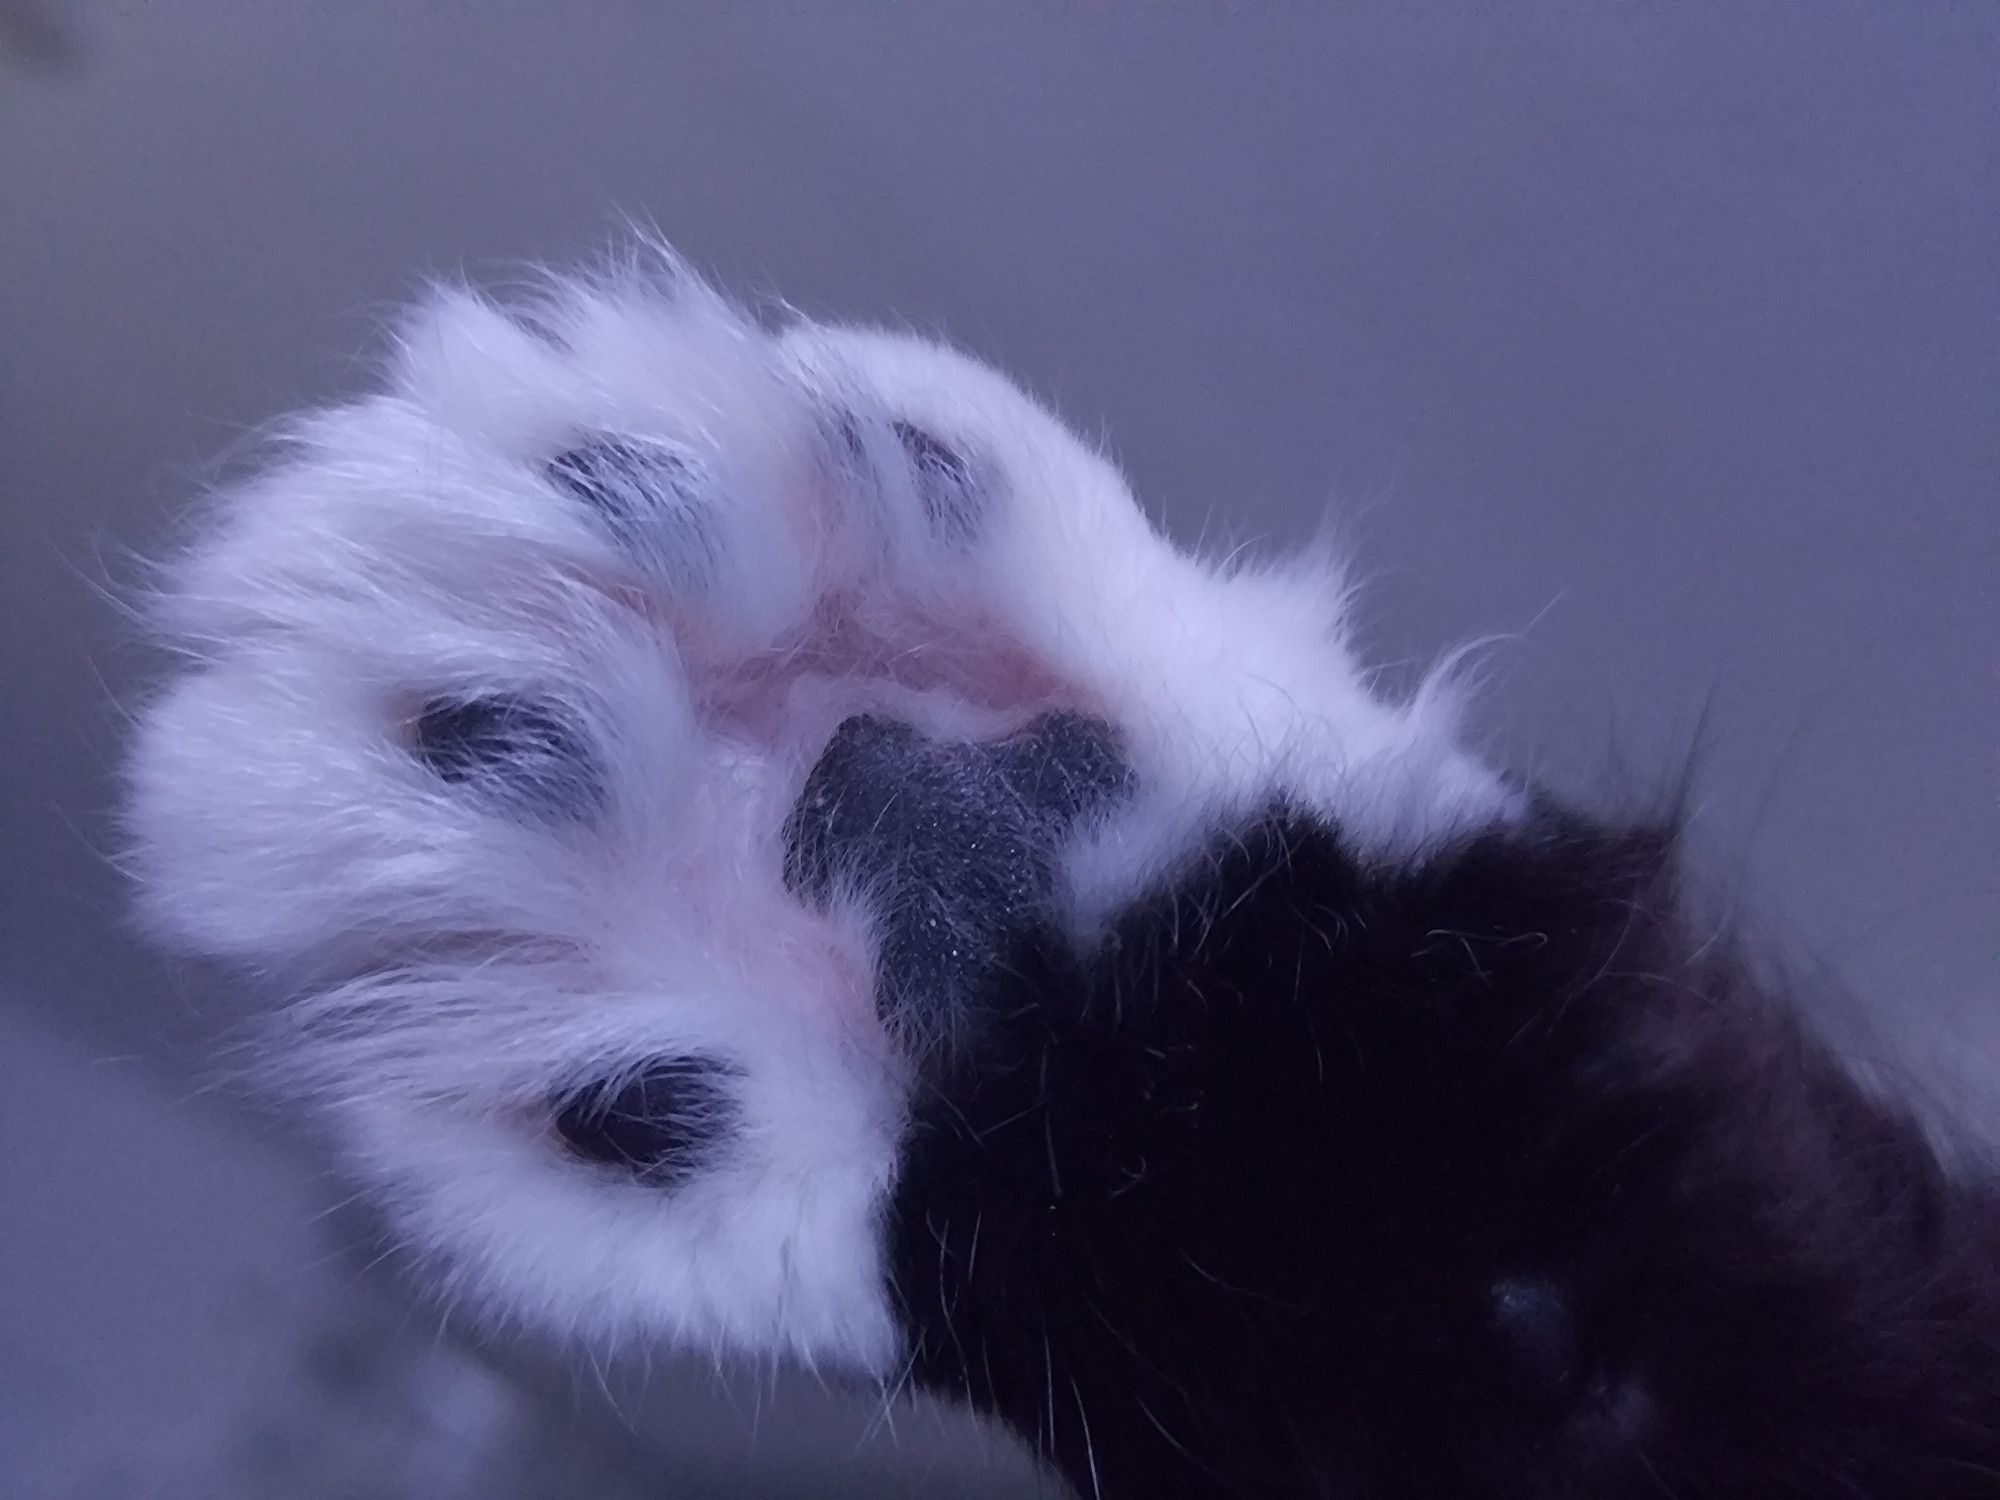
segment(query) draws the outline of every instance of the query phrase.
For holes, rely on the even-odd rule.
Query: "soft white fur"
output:
[[[1050,705],[1083,708],[1120,728],[1140,795],[1071,851],[1068,892],[1080,931],[1184,856],[1214,821],[1280,793],[1326,811],[1361,849],[1391,858],[1510,808],[1499,781],[1455,748],[1448,694],[1383,703],[1341,641],[1341,583],[1326,561],[1230,572],[1182,555],[1149,525],[1115,469],[1004,378],[959,353],[896,333],[801,324],[769,331],[672,263],[653,273],[573,280],[513,309],[445,290],[408,324],[382,392],[299,421],[267,472],[226,494],[162,595],[159,615],[189,664],[144,715],[130,774],[134,857],[150,919],[187,946],[278,972],[298,997],[286,1013],[279,1085],[314,1100],[411,1245],[438,1261],[475,1307],[603,1344],[650,1337],[883,1371],[897,1356],[877,1224],[895,1171],[905,1067],[870,1000],[868,924],[855,912],[812,913],[783,890],[779,828],[828,732],[850,712],[885,708],[938,734],[990,735]],[[707,1172],[669,1192],[623,1180],[565,1156],[548,1129],[550,1094],[683,1052],[728,1059],[741,1069],[741,1129]],[[602,816],[525,817],[479,787],[440,782],[408,752],[412,716],[441,691],[540,695],[583,726],[605,773]],[[687,462],[720,565],[693,584],[672,532],[623,538],[544,473],[552,455],[606,432],[669,446]],[[920,426],[964,457],[974,502],[968,535],[930,526],[895,420]]]

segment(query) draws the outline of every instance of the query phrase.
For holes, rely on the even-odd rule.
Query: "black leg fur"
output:
[[[1360,868],[1326,827],[1277,811],[1120,923],[1100,952],[1079,957],[1048,931],[1017,931],[982,1026],[951,1029],[975,1045],[919,1108],[893,1213],[896,1280],[925,1382],[965,1396],[1040,1442],[1085,1496],[1619,1497],[1933,1497],[2000,1496],[2000,1308],[1995,1199],[1949,1181],[1919,1130],[1861,1093],[1788,1012],[1681,930],[1670,839],[1548,820],[1531,833],[1486,836],[1403,873]]]

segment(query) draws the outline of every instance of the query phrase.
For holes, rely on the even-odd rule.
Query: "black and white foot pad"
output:
[[[134,856],[151,919],[186,945],[284,975],[291,989],[274,1083],[317,1108],[403,1233],[477,1308],[605,1345],[652,1338],[885,1371],[899,1354],[880,1229],[914,1074],[1024,911],[1084,941],[1227,819],[1279,799],[1329,818],[1359,854],[1401,855],[1514,811],[1502,781],[1455,747],[1451,694],[1436,687],[1398,704],[1376,698],[1342,641],[1342,584],[1326,559],[1233,571],[1183,555],[1153,530],[1113,467],[1002,376],[956,352],[890,331],[757,323],[677,266],[655,275],[572,282],[514,308],[445,292],[408,325],[382,391],[299,420],[264,473],[222,496],[158,605],[189,666],[145,712],[132,774]]]

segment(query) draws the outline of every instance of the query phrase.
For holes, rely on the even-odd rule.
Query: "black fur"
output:
[[[1085,955],[1033,920],[1015,926],[981,996],[984,1015],[918,1101],[891,1216],[895,1278],[922,1383],[964,1396],[1037,1441],[1085,1496],[1458,1497],[1473,1500],[1990,1500],[2000,1493],[2000,1219],[1991,1196],[1950,1182],[1920,1132],[1858,1089],[1791,1015],[1683,925],[1670,836],[1592,828],[1554,814],[1393,871],[1360,866],[1330,829],[1280,809],[1227,839]]]

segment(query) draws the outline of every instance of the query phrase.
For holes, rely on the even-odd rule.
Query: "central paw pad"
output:
[[[940,743],[896,722],[863,714],[842,723],[812,771],[786,824],[787,884],[822,905],[843,889],[854,891],[875,921],[877,1003],[892,1024],[962,1009],[977,998],[986,972],[1002,958],[1008,934],[1046,920],[1055,892],[1057,849],[1080,821],[1110,808],[1128,788],[1129,776],[1109,727],[1078,715],[1051,712],[1010,737],[991,743]]]

